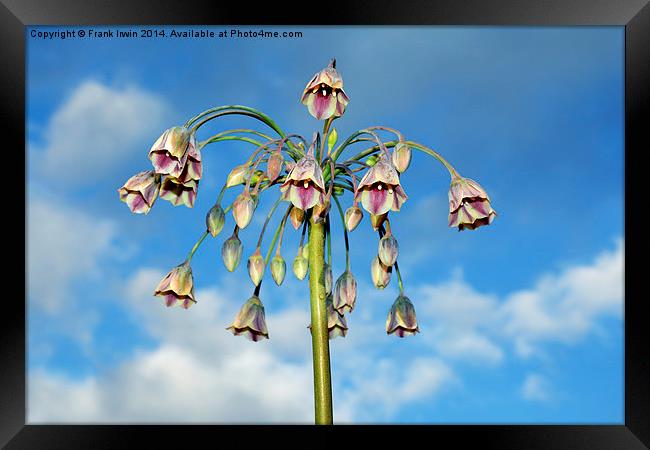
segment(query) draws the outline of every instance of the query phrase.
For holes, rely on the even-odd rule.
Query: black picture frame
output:
[[[13,155],[18,166],[27,162],[16,149],[25,148],[25,64],[26,26],[41,25],[173,24],[390,25],[506,25],[567,26],[612,25],[625,27],[625,398],[625,422],[619,425],[461,425],[311,427],[307,426],[253,426],[31,425],[26,424],[26,357],[25,304],[12,292],[6,292],[0,319],[0,444],[9,449],[131,448],[141,441],[148,447],[159,446],[195,447],[204,441],[211,447],[236,443],[240,445],[268,445],[267,435],[291,445],[306,445],[307,433],[327,433],[330,439],[338,439],[328,433],[343,431],[358,433],[363,437],[386,436],[397,444],[413,446],[414,436],[432,445],[444,448],[454,445],[503,449],[643,449],[650,445],[650,355],[647,298],[643,295],[634,295],[643,269],[642,223],[633,207],[636,200],[643,200],[641,155],[650,149],[648,110],[650,106],[650,6],[647,0],[553,0],[396,1],[306,3],[300,8],[269,3],[252,6],[245,2],[221,3],[203,1],[139,0],[119,1],[85,0],[0,0],[0,52],[3,64],[0,87],[4,142],[12,146],[3,148],[5,159]],[[20,227],[26,204],[16,192],[13,162],[9,170],[11,195],[5,195],[5,203],[23,214],[5,212],[5,222],[16,228],[4,234],[6,272],[20,266],[8,252],[13,236],[28,235]],[[576,201],[599,201],[589,198],[589,188],[585,185],[585,198]],[[26,298],[27,273],[21,298]],[[14,280],[5,285],[20,286]],[[254,435],[248,434],[248,428],[254,428]]]

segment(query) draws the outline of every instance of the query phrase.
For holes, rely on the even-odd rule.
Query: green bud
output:
[[[232,169],[228,176],[227,175],[226,186],[227,188],[241,184],[245,183],[248,176],[250,172],[250,168],[247,164],[243,164]]]
[[[372,155],[366,159],[365,163],[370,166],[372,167],[373,166],[379,161],[380,157],[379,153],[374,155]]]
[[[373,258],[371,265],[371,276],[374,284],[377,289],[383,289],[389,284],[391,276],[392,267],[388,267],[383,265],[377,256]]]
[[[392,162],[395,168],[401,173],[405,172],[408,167],[409,167],[411,159],[411,150],[409,146],[402,142],[399,142],[395,147],[392,154]]]
[[[225,221],[225,214],[220,204],[216,204],[211,208],[206,216],[206,223],[207,229],[214,238],[222,231]]]
[[[225,241],[222,247],[222,257],[224,264],[228,271],[232,272],[236,269],[240,262],[243,250],[242,244],[235,231],[232,236]]]
[[[390,266],[394,265],[397,259],[398,255],[398,243],[392,234],[390,235],[386,235],[379,240],[378,257],[379,259],[384,266]]]
[[[302,255],[299,249],[298,255],[294,258],[292,266],[293,272],[296,277],[300,280],[303,280],[307,274],[308,268],[308,260]]]
[[[263,277],[265,269],[265,262],[263,257],[261,254],[259,246],[254,253],[249,257],[247,266],[250,278],[254,285],[257,286],[259,285]]]
[[[286,270],[286,264],[284,260],[281,255],[275,255],[270,264],[271,273],[276,285],[280,286],[285,278]]]
[[[345,215],[345,226],[349,232],[353,231],[359,224],[363,217],[363,213],[361,209],[357,206],[351,206],[346,210]]]
[[[336,129],[334,127],[330,133],[327,140],[328,148],[331,151],[329,152],[333,151],[334,146],[335,146],[338,139],[338,134]]]

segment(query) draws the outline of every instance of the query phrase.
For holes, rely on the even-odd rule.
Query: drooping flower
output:
[[[338,336],[345,337],[347,333],[348,329],[347,323],[345,318],[343,314],[339,313],[333,306],[332,296],[328,295],[326,298],[326,311],[327,315],[328,337],[330,340],[335,338]],[[311,332],[311,325],[308,326]]]
[[[301,103],[307,106],[310,114],[318,120],[325,120],[333,116],[338,117],[342,116],[349,101],[349,98],[343,89],[343,80],[336,68],[336,60],[332,59],[327,67],[314,75],[312,79],[308,82],[303,92],[301,99]]]
[[[407,144],[403,142],[399,142],[395,147],[392,153],[391,159],[394,166],[398,172],[402,173],[406,171],[410,164],[411,158],[411,149]]]
[[[345,215],[345,223],[346,229],[350,232],[354,230],[359,224],[363,217],[363,213],[361,209],[357,206],[353,205],[346,210]]]
[[[141,213],[148,214],[158,195],[160,186],[160,176],[156,175],[154,171],[145,171],[132,176],[122,187],[118,189],[120,200],[126,203],[130,210],[134,213]]]
[[[188,261],[186,261],[172,269],[160,282],[154,291],[154,295],[162,298],[166,306],[170,307],[178,303],[184,308],[187,309],[195,303],[192,271]]]
[[[152,146],[148,154],[156,173],[170,176],[175,178],[179,178],[185,166],[190,148],[190,144],[196,147],[196,142],[193,134],[186,127],[175,126],[164,131],[162,135],[158,138]]]
[[[468,178],[458,177],[453,177],[448,194],[449,200],[449,227],[458,227],[459,230],[467,229],[472,230],[484,225],[489,225],[497,214],[492,208],[489,197],[483,188],[475,181]]]
[[[285,181],[280,188],[283,200],[290,201],[295,207],[305,211],[320,203],[324,203],[325,188],[323,178],[322,170],[318,163],[313,156],[313,146],[306,155],[299,160],[287,176]]]
[[[239,264],[241,260],[243,249],[242,243],[238,236],[238,229],[236,228],[232,235],[228,239],[224,241],[221,252],[224,264],[228,271],[233,272]]]
[[[389,284],[392,270],[392,266],[386,266],[379,260],[378,256],[375,256],[372,261],[371,266],[371,276],[374,284],[377,289],[383,289]]]
[[[267,327],[265,319],[265,314],[264,307],[260,299],[254,294],[242,307],[236,316],[232,324],[226,329],[232,332],[234,336],[243,335],[248,339],[256,342],[262,339],[269,339]]]
[[[286,263],[281,255],[277,254],[271,261],[270,266],[272,277],[277,285],[280,286],[285,278],[286,270]]]
[[[402,294],[400,294],[393,304],[388,315],[386,322],[386,330],[387,334],[394,334],[402,338],[409,335],[413,335],[419,332],[414,306],[408,298]]]
[[[352,312],[354,308],[356,300],[357,284],[353,275],[350,271],[346,270],[337,280],[334,288],[333,299],[334,308],[341,314],[347,312]]]
[[[189,140],[188,148],[184,167],[178,179],[183,182],[190,180],[200,180],[202,176],[202,162],[201,153],[196,141],[195,135],[191,133]]]
[[[294,229],[298,229],[304,220],[305,214],[303,210],[294,206],[293,206],[290,212],[290,220]]]
[[[232,207],[232,213],[235,221],[240,229],[244,229],[250,222],[253,216],[257,203],[255,199],[248,190],[245,189],[235,200]]]
[[[378,249],[378,257],[381,262],[385,266],[390,266],[394,265],[397,259],[399,249],[398,242],[392,234],[388,234],[380,239]]]
[[[257,286],[259,285],[263,277],[265,269],[265,262],[259,247],[258,247],[254,253],[249,257],[247,266],[250,278],[254,285]]]
[[[395,211],[399,211],[402,205],[408,198],[400,184],[399,176],[395,168],[387,159],[383,153],[376,164],[369,169],[359,183],[354,196],[355,201],[360,200],[364,208],[370,213],[374,215],[381,215],[391,210]]]
[[[171,202],[174,206],[178,206],[182,204],[188,207],[192,208],[195,201],[198,189],[198,181],[191,179],[185,182],[182,182],[178,179],[167,175],[164,179],[160,188],[160,198]]]
[[[225,214],[223,209],[220,204],[215,204],[209,211],[206,216],[206,225],[207,229],[214,238],[222,231],[225,221]]]

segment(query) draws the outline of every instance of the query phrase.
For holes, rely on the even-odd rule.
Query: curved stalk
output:
[[[206,230],[195,244],[191,250],[188,254],[185,261],[190,262],[195,253],[199,247],[205,239],[209,233],[210,232]]]

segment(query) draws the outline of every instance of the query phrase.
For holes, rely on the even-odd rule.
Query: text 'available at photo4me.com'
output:
[[[121,27],[117,28],[60,28],[56,29],[34,28],[29,31],[29,36],[34,39],[52,40],[59,39],[176,39],[279,39],[286,38],[299,39],[303,37],[303,31],[244,28],[191,28],[187,29],[173,28],[140,28]]]

